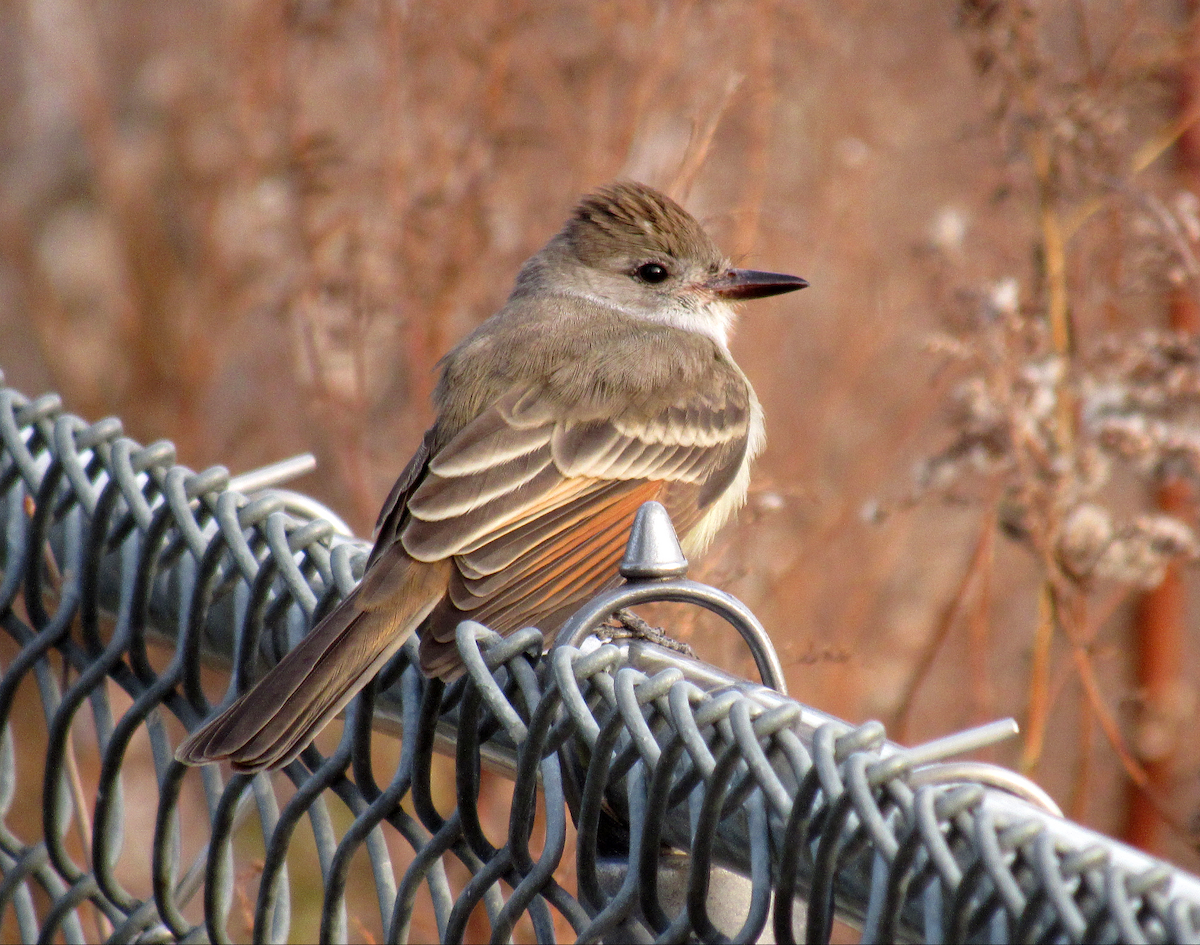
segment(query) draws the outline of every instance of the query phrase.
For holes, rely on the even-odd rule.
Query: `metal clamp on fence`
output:
[[[450,687],[421,677],[411,641],[348,709],[340,740],[324,755],[312,746],[280,774],[226,777],[217,766],[189,770],[174,760],[174,746],[210,712],[226,681],[201,665],[233,666],[228,692],[240,690],[259,661],[279,658],[323,610],[353,587],[367,550],[306,497],[272,490],[286,470],[233,479],[220,467],[198,473],[175,465],[171,444],[139,445],[124,437],[118,420],[87,423],[64,412],[54,395],[31,400],[0,386],[0,614],[7,637],[0,649],[0,940],[308,940],[565,940],[827,940],[835,916],[862,928],[864,941],[1196,941],[1200,936],[1200,880],[1068,821],[1036,786],[1003,768],[949,759],[1014,732],[1008,720],[908,749],[890,743],[877,722],[854,727],[786,698],[777,659],[755,617],[728,594],[687,581],[670,524],[652,510],[640,515],[622,569],[629,583],[581,608],[548,655],[536,629],[502,638],[477,623],[461,624],[457,641],[468,671]],[[685,601],[717,612],[748,640],[765,687],[642,640],[600,641],[590,633],[619,607],[654,600]],[[512,784],[498,797],[491,768],[508,773]],[[402,738],[372,738],[381,727]]]

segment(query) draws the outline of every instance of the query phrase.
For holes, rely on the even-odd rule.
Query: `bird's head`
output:
[[[795,276],[733,268],[697,220],[670,198],[638,182],[618,182],[597,190],[580,201],[562,231],[527,266],[518,282],[518,291],[551,292],[582,297],[630,315],[710,335],[725,345],[735,315],[731,303],[793,291],[805,287],[808,282]]]

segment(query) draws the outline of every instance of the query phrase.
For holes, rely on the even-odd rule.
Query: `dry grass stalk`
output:
[[[1030,550],[1040,567],[1037,617],[1032,642],[1022,769],[1033,771],[1042,763],[1048,726],[1054,709],[1053,667],[1064,642],[1082,692],[1085,726],[1095,720],[1132,783],[1155,792],[1097,672],[1086,617],[1089,599],[1102,587],[1156,588],[1172,564],[1200,557],[1200,541],[1186,516],[1152,508],[1157,489],[1172,479],[1200,477],[1200,343],[1194,336],[1166,331],[1114,332],[1094,329],[1121,309],[1120,292],[1195,285],[1196,251],[1200,235],[1190,194],[1167,200],[1136,178],[1148,168],[1148,147],[1156,154],[1195,120],[1190,114],[1140,141],[1131,107],[1153,95],[1157,79],[1137,71],[1144,64],[1133,42],[1119,40],[1102,65],[1091,47],[1078,50],[1087,75],[1071,74],[1070,61],[1050,55],[1045,47],[1063,40],[1060,7],[1021,0],[963,3],[964,30],[995,106],[995,125],[1010,147],[1008,172],[1034,223],[1030,230],[1034,262],[1028,289],[1012,274],[959,294],[969,304],[956,315],[962,331],[932,339],[930,348],[961,371],[951,398],[952,441],[920,467],[916,494],[988,504],[1004,532]],[[1087,257],[1097,250],[1134,256],[1138,265],[1113,267],[1110,272],[1137,285],[1113,285],[1100,307],[1086,284]],[[1095,234],[1080,229],[1101,207],[1122,224]],[[1092,768],[1091,740],[1084,738],[1076,793],[1082,796]],[[1161,813],[1185,834],[1163,797],[1155,797]],[[1086,48],[1089,38],[1085,21],[1074,38]],[[1119,88],[1122,94],[1102,99],[1101,90]],[[1102,245],[1114,235],[1126,245]]]

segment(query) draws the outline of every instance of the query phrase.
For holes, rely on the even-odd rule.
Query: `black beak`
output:
[[[724,299],[735,301],[767,297],[797,290],[807,287],[809,282],[799,277],[778,273],[738,269],[730,269],[706,283],[707,288]]]

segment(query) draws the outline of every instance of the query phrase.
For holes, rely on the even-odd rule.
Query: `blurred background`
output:
[[[297,483],[368,536],[379,505],[428,424],[437,358],[504,301],[520,263],[557,230],[580,193],[614,178],[635,178],[672,193],[744,264],[803,275],[811,289],[746,307],[733,350],[767,408],[768,439],[748,506],[692,574],[746,600],[773,635],[795,697],[854,722],[878,717],[906,743],[1013,714],[1024,734],[990,757],[1035,777],[1075,819],[1199,870],[1200,794],[1197,613],[1193,489],[1200,462],[1200,354],[1192,340],[1200,291],[1200,47],[1195,0],[779,0],[763,2],[352,2],[348,0],[10,0],[0,8],[0,370],[25,395],[60,391],[68,410],[90,419],[116,414],[135,440],[172,439],[184,465],[241,471],[309,450],[320,470]],[[752,674],[738,642],[688,613],[662,618],[711,662]]]

